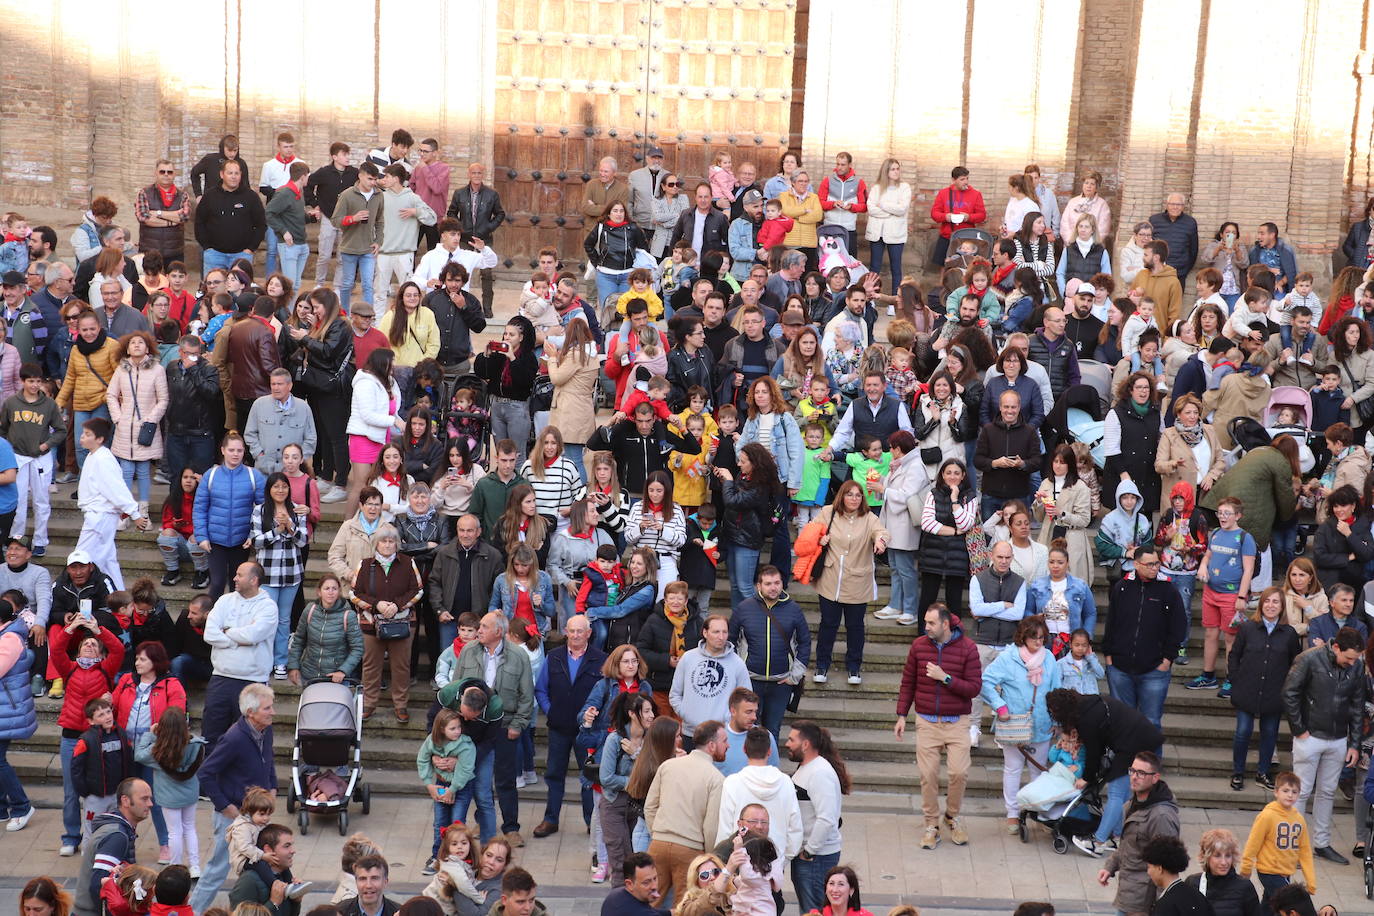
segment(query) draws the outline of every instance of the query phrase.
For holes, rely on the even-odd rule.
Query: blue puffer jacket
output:
[[[1069,575],[1066,595],[1069,605],[1069,632],[1082,627],[1090,633],[1094,633],[1097,614],[1097,609],[1090,589],[1082,579]],[[1050,579],[1046,576],[1029,584],[1027,596],[1025,617],[1043,613],[1051,597]]]
[[[20,654],[8,671],[0,675],[0,696],[4,696],[0,708],[0,740],[22,740],[30,738],[36,731],[37,724],[34,700],[29,687],[30,672],[35,655],[28,645],[27,629],[21,620],[16,619],[0,631],[0,640],[18,639],[22,647]]]
[[[1032,711],[1032,742],[1037,743],[1050,740],[1052,725],[1045,702],[1046,694],[1060,686],[1061,671],[1052,654],[1044,650],[1043,674],[1041,682],[1036,688],[1030,683],[1027,668],[1016,645],[1007,645],[983,671],[980,697],[994,711],[1005,705],[1011,714],[1022,714]]]
[[[203,477],[195,493],[193,513],[194,537],[197,542],[208,541],[213,545],[236,547],[242,545],[249,537],[253,508],[263,500],[264,475],[243,464],[231,470],[221,464],[210,468]]]

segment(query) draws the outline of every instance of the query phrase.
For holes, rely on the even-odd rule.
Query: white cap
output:
[[[91,564],[92,560],[88,553],[83,549],[75,549],[68,556],[66,565],[85,564]]]
[[[1089,295],[1096,296],[1096,290],[1091,284],[1084,282],[1077,287],[1074,295]]]

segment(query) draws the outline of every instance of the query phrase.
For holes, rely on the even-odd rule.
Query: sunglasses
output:
[[[672,181],[670,182],[664,182],[664,187],[680,187],[682,182]]]
[[[697,876],[699,881],[705,881],[712,880],[720,874],[721,870],[718,868],[708,868],[698,872]]]

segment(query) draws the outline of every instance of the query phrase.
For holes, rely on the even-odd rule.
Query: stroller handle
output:
[[[336,683],[332,678],[328,676],[311,678],[303,683],[302,687],[309,686],[320,683]],[[362,685],[358,680],[346,677],[342,681],[336,682],[352,688],[357,688]]]

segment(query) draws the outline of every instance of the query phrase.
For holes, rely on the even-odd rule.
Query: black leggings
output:
[[[926,609],[937,600],[942,584],[945,590],[945,602],[952,615],[963,615],[964,595],[970,579],[966,576],[951,576],[928,572],[922,572],[920,579],[919,613],[921,617],[920,629],[924,632],[924,614]]]
[[[350,400],[338,395],[314,394],[310,400],[318,437],[314,468],[317,479],[346,487],[351,466],[349,456],[346,428],[351,408]]]

